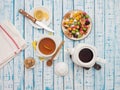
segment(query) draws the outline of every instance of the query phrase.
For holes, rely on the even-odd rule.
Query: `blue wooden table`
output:
[[[20,32],[23,37],[26,41],[28,45],[29,45],[27,49],[21,53],[5,66],[0,70],[0,90],[120,90],[120,0],[1,0],[0,5],[0,22],[1,22],[7,19],[11,21],[16,27]],[[25,10],[29,12],[32,8],[36,7],[39,6],[44,6],[50,10],[51,14],[51,20],[50,27],[54,29],[55,31],[55,35],[57,35],[61,36],[61,39],[65,40],[65,42],[64,46],[60,52],[59,58],[55,61],[53,66],[51,67],[47,67],[46,65],[46,61],[42,62],[41,62],[35,54],[31,44],[32,41],[38,39],[39,39],[41,33],[50,34],[47,32],[42,30],[38,30],[32,27],[28,20],[18,13],[18,11],[20,8]],[[66,38],[63,34],[61,28],[61,21],[64,14],[70,10],[74,10],[72,9],[80,9],[85,11],[91,16],[93,24],[92,31],[88,37],[83,40],[79,41],[73,41]],[[85,43],[93,45],[97,47],[99,56],[106,59],[108,63],[106,65],[102,64],[102,69],[99,71],[97,71],[92,68],[90,70],[86,70],[73,64],[73,63],[67,54],[66,55],[65,49],[73,47],[79,43]],[[56,76],[54,73],[54,65],[59,62],[62,61],[66,62],[69,66],[69,73],[67,76],[63,77]],[[24,66],[24,58],[28,57],[30,56],[35,58],[37,63],[36,67],[32,70],[26,70]],[[4,45],[0,42],[0,46]]]

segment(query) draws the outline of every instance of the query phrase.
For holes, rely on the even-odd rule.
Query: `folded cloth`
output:
[[[8,21],[3,22],[5,23],[0,24],[0,68],[4,66],[6,64],[12,59],[20,52],[26,48],[27,46],[25,41],[21,36],[17,29],[16,30],[15,26],[14,26]]]

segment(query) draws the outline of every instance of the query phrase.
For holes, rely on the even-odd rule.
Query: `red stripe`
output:
[[[0,25],[1,28],[4,32],[12,41],[19,50],[19,47],[15,41],[8,33],[4,28]]]

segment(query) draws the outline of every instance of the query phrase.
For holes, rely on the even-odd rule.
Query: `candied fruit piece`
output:
[[[88,19],[85,23],[85,25],[89,25],[90,23],[90,21]]]

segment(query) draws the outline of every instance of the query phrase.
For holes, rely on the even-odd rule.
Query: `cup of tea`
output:
[[[37,41],[36,52],[37,50],[37,55],[41,57],[45,57],[44,58],[52,56],[55,52],[57,47],[58,47],[58,45],[57,41],[54,36],[44,35],[45,36],[41,36],[41,38]]]
[[[88,68],[93,67],[98,70],[102,67],[98,64],[95,62],[100,62],[104,63],[107,62],[103,59],[98,57],[97,54],[97,50],[94,46],[86,44],[78,44],[78,45],[71,49],[68,49],[68,51],[71,55],[71,57],[74,63],[85,68],[86,69],[90,69]]]

